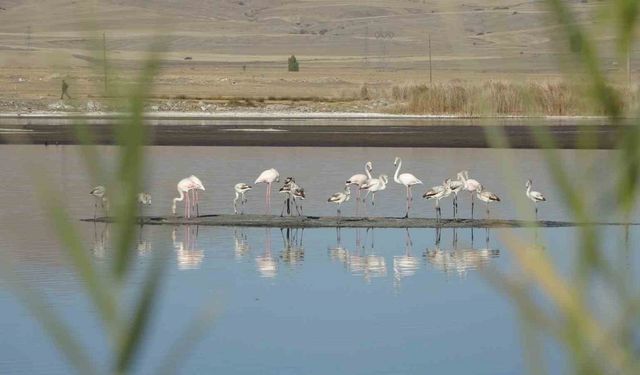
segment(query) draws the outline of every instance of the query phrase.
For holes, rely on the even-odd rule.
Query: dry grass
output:
[[[470,116],[505,115],[554,115],[559,116],[582,115],[605,115],[603,108],[595,103],[587,88],[578,84],[568,84],[564,82],[527,82],[521,83],[505,81],[489,81],[478,83],[469,83],[457,80],[430,85],[400,86],[392,87],[391,96],[397,103],[392,112],[418,114],[449,114]],[[636,107],[638,89],[618,88],[623,99],[619,105],[623,113],[628,112]]]

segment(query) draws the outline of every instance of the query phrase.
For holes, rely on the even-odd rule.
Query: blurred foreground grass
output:
[[[553,354],[551,348],[560,348],[572,372],[578,374],[640,374],[640,292],[632,265],[626,265],[635,249],[627,240],[621,248],[603,247],[603,227],[582,225],[579,230],[577,256],[572,277],[563,278],[549,255],[544,251],[532,247],[510,233],[503,234],[508,249],[514,254],[515,266],[509,273],[489,276],[496,287],[504,292],[517,307],[522,321],[525,355],[531,373],[542,374],[549,372],[545,365]],[[573,51],[563,65],[572,69],[567,75],[583,88],[582,99],[593,101],[593,110],[609,116],[614,124],[623,116],[638,118],[637,96],[624,89],[611,85],[601,65],[595,41],[576,20],[567,1],[547,0],[547,5],[563,28],[563,35],[557,44]],[[619,152],[613,153],[602,167],[614,168],[617,178],[610,185],[611,211],[628,222],[636,206],[640,173],[640,123],[621,129]],[[563,195],[563,202],[570,210],[577,222],[589,222],[600,215],[602,208],[593,206],[594,197],[588,195],[594,190],[581,188],[588,185],[586,180],[571,180],[574,173],[563,166],[553,145],[553,141],[544,128],[539,128],[536,132],[539,143],[545,147],[546,159],[554,181]],[[625,60],[634,40],[638,15],[638,0],[615,0],[607,3],[601,15],[603,22],[617,31],[616,46],[621,62]],[[498,132],[492,132],[492,140],[496,146],[505,146],[505,138]],[[607,298],[599,298],[593,295],[595,288],[604,292]],[[585,145],[593,141],[585,134],[582,141]],[[510,169],[516,169],[506,161],[505,166]],[[598,184],[609,186],[606,180]]]
[[[41,322],[66,358],[79,373],[131,373],[140,355],[146,331],[152,318],[165,270],[161,252],[155,252],[137,297],[130,301],[124,298],[124,286],[131,273],[133,244],[136,231],[136,194],[140,191],[144,157],[145,128],[143,122],[144,103],[149,94],[158,65],[158,56],[150,55],[126,101],[127,114],[118,128],[119,154],[115,175],[111,178],[105,173],[96,149],[83,147],[88,169],[96,181],[109,181],[107,187],[116,219],[113,245],[115,256],[107,270],[96,267],[82,243],[72,218],[68,216],[57,193],[41,179],[41,195],[73,266],[102,323],[110,350],[106,370],[99,367],[105,360],[93,358],[82,345],[71,327],[54,311],[50,310],[44,296],[11,272],[11,266],[2,261],[2,272],[12,284],[17,295]],[[640,296],[631,267],[614,268],[605,253],[615,250],[602,248],[601,230],[594,226],[580,227],[578,256],[574,276],[569,279],[563,279],[547,253],[527,247],[521,239],[505,234],[505,240],[515,257],[516,269],[509,274],[490,276],[496,287],[505,292],[517,307],[521,316],[526,353],[531,373],[546,373],[545,355],[549,338],[558,344],[576,374],[640,374],[639,346]],[[566,3],[559,0],[547,0],[559,24],[564,25],[564,47],[572,46],[573,56],[567,63],[587,78],[573,84],[533,84],[514,86],[496,82],[477,89],[487,93],[484,99],[470,102],[464,87],[446,86],[418,87],[394,94],[415,101],[415,110],[430,112],[435,105],[441,111],[450,111],[446,103],[455,102],[462,112],[491,111],[506,113],[513,111],[542,111],[548,106],[556,114],[587,111],[610,116],[614,122],[623,115],[637,115],[637,95],[624,88],[611,86],[603,72],[592,40],[575,20]],[[635,126],[623,129],[619,152],[608,166],[617,170],[615,210],[628,219],[637,201],[640,170],[640,133]],[[588,203],[588,192],[576,189],[552,147],[546,149],[549,168],[576,220],[586,222],[597,215]],[[638,1],[617,0],[609,2],[604,16],[618,32],[617,47],[622,60],[634,39],[638,10]],[[172,373],[213,318],[212,309],[205,309],[194,319],[154,373]],[[610,294],[616,317],[604,319],[589,292],[596,282]],[[82,124],[77,125],[77,135],[84,143],[91,143],[91,134],[86,133]],[[542,128],[537,132],[541,146],[553,146],[551,140]],[[492,138],[495,145],[503,146],[504,138],[497,132]],[[633,249],[618,249],[628,253]]]

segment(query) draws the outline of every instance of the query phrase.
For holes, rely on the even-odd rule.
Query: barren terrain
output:
[[[353,111],[391,111],[397,103],[391,94],[392,87],[429,82],[428,34],[431,40],[432,74],[434,82],[503,80],[516,81],[559,79],[563,70],[558,45],[563,43],[559,26],[540,1],[426,1],[410,0],[361,2],[356,0],[236,0],[232,1],[192,0],[179,1],[105,0],[90,2],[71,0],[4,0],[0,7],[0,112],[56,111],[97,111],[110,109],[110,98],[121,96],[139,72],[149,50],[160,51],[161,65],[149,109],[153,111],[204,111],[246,110]],[[604,66],[614,78],[626,75],[608,33],[596,24],[592,28],[603,49]],[[591,25],[602,3],[573,1],[581,22]],[[294,53],[300,63],[300,72],[287,72],[287,57]],[[72,100],[59,101],[62,78],[69,83]],[[108,94],[105,90],[103,56],[103,33],[106,43]]]

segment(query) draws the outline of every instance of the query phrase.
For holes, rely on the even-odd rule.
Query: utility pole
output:
[[[368,25],[366,25],[365,28],[364,47],[364,67],[367,68],[368,68],[368,53],[369,55],[368,48]]]
[[[631,88],[631,76],[630,65],[631,47],[631,43],[629,43],[627,47],[627,62],[626,60],[627,77],[628,87]]]
[[[428,44],[429,62],[429,80],[430,86],[432,83],[432,62],[431,45],[430,32],[428,35]]]
[[[106,33],[103,32],[103,59],[104,79],[104,84],[105,96],[107,93],[108,88],[107,75],[107,67],[106,48]]]

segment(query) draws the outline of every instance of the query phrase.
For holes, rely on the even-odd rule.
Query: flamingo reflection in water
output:
[[[336,227],[336,245],[332,247],[330,245],[328,248],[329,256],[332,261],[336,261],[346,266],[349,260],[349,250],[342,246],[341,239],[341,227]],[[358,238],[360,229],[356,227],[356,238]]]
[[[427,249],[424,254],[425,260],[436,269],[445,273],[447,276],[454,273],[460,278],[465,278],[469,271],[481,269],[485,267],[490,263],[492,259],[499,257],[500,253],[499,249],[492,249],[489,245],[489,229],[486,228],[485,247],[476,249],[472,247],[468,249],[458,249],[457,240],[457,229],[453,227],[453,233],[452,250],[440,250],[440,228],[436,228],[435,244],[433,249]]]
[[[150,253],[152,249],[151,241],[147,240],[143,235],[144,227],[145,226],[141,225],[140,226],[138,234],[137,251],[139,256],[144,256]]]
[[[197,248],[198,225],[194,227],[190,226],[183,226],[184,230],[183,237],[183,241],[177,241],[176,233],[177,229],[173,228],[172,235],[173,245],[176,251],[177,261],[179,270],[191,270],[200,268],[202,262],[204,258],[204,251]]]
[[[368,228],[365,234],[365,242],[363,248],[365,251],[361,252],[360,249],[355,253],[349,256],[348,267],[350,272],[355,275],[362,276],[368,283],[374,278],[385,277],[387,274],[387,270],[385,258],[382,256],[375,255],[374,235],[373,228]],[[366,254],[366,247],[369,230],[371,231],[371,243],[370,254]]]
[[[296,229],[287,228],[285,229],[281,229],[281,233],[283,238],[284,247],[280,255],[280,259],[286,264],[293,268],[295,268],[301,264],[304,259],[304,249],[302,242],[304,232],[304,228],[300,229],[296,228]]]
[[[261,277],[268,278],[273,278],[277,276],[277,260],[272,256],[271,243],[271,228],[265,228],[265,246],[264,253],[260,256],[256,256],[256,265]]]
[[[247,235],[242,228],[234,228],[234,249],[235,259],[238,261],[242,260],[250,251],[250,248]]]
[[[406,233],[405,240],[405,251],[403,255],[393,257],[394,281],[394,286],[399,288],[401,279],[413,276],[420,266],[420,259],[412,255],[413,242],[408,228],[405,228]]]
[[[96,222],[94,222],[94,236],[93,245],[91,249],[94,256],[101,259],[106,256],[106,252],[107,244],[109,239],[110,231],[110,224],[105,222],[99,234],[98,231],[98,226]]]

